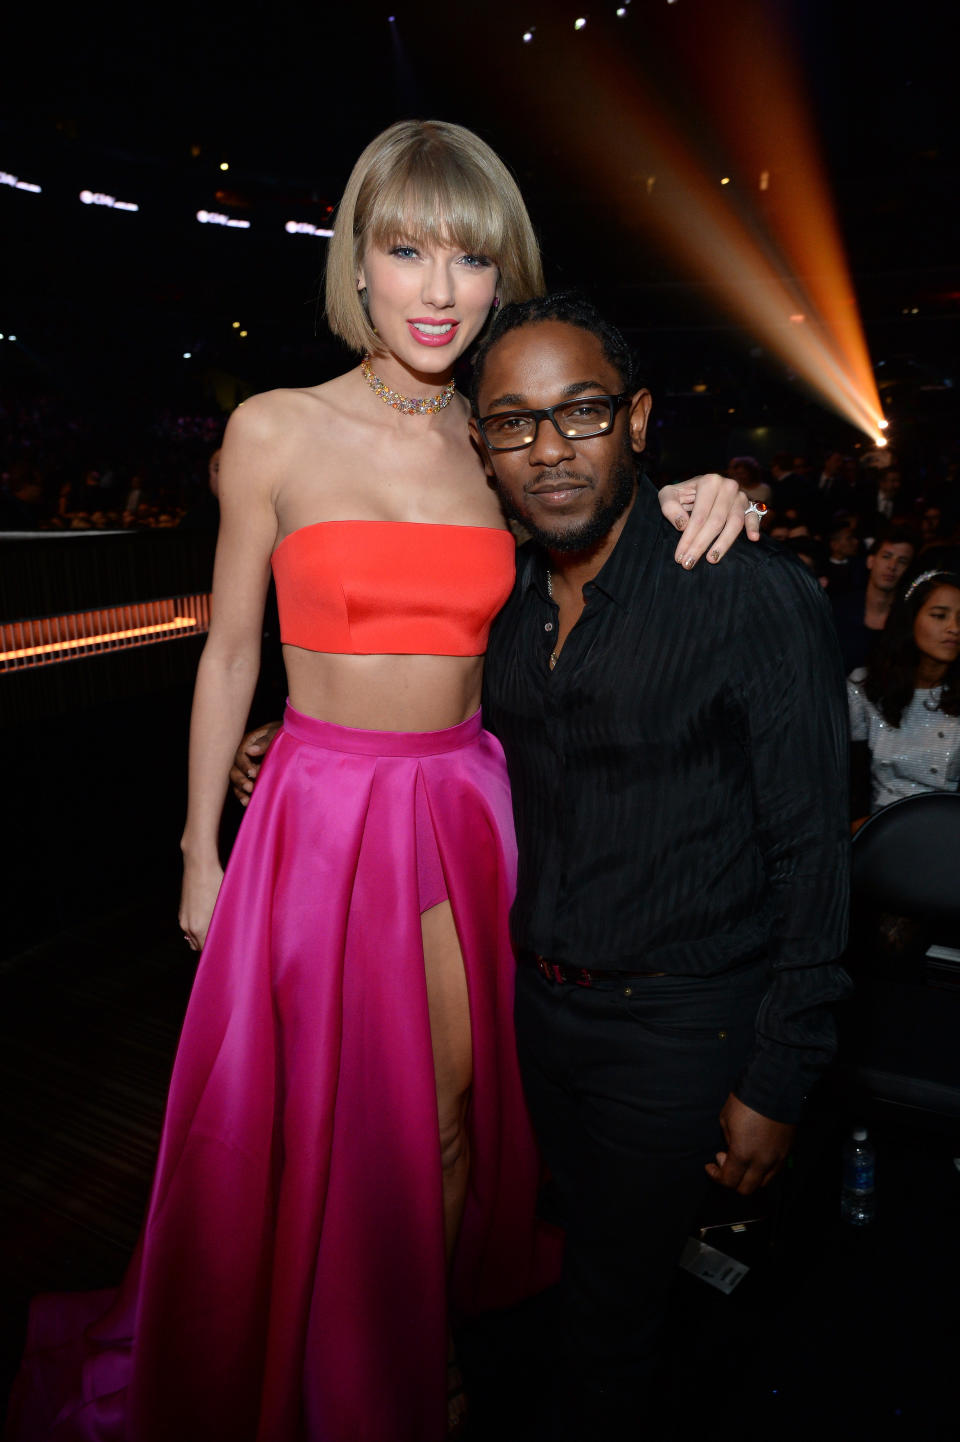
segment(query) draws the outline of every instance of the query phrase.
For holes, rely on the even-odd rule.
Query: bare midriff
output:
[[[483,656],[404,655],[352,655],[310,651],[286,644],[283,648],[291,705],[301,713],[337,725],[378,731],[429,732],[457,726],[480,707]]]

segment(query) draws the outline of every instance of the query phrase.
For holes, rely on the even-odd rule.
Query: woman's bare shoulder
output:
[[[254,394],[242,402],[233,413],[228,424],[227,432],[251,441],[265,441],[273,444],[296,435],[302,426],[324,426],[338,409],[343,376],[333,380],[309,387],[284,387]]]

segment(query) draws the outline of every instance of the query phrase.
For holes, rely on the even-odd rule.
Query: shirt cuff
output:
[[[775,1052],[764,1049],[755,1053],[732,1089],[734,1094],[745,1106],[774,1121],[796,1125],[801,1119],[809,1092],[828,1063],[815,1067],[805,1064],[788,1048],[778,1048]]]

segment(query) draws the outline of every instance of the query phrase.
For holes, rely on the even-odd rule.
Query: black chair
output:
[[[913,1126],[960,1135],[960,794],[936,792],[902,799],[870,817],[852,841],[852,927],[847,962],[855,982],[854,996],[841,1012],[839,1057],[832,1080],[861,1114],[882,1112]]]
[[[960,792],[933,792],[900,799],[871,816],[853,837],[851,856],[854,899],[873,903],[879,910],[927,921],[939,929],[960,929]]]

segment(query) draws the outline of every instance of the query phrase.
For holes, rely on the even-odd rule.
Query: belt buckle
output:
[[[560,964],[552,962],[540,954],[536,954],[536,960],[537,968],[544,977],[555,984],[563,984],[566,980],[566,975],[564,969]]]

